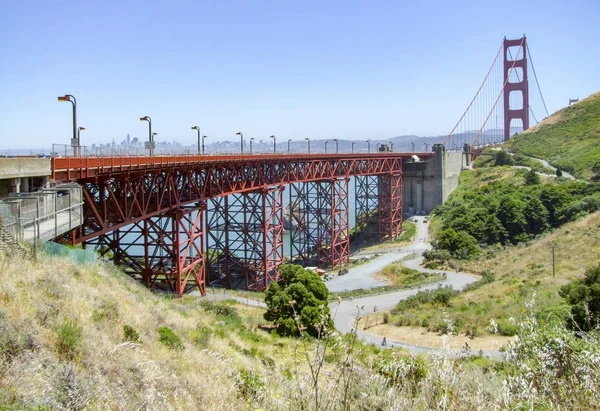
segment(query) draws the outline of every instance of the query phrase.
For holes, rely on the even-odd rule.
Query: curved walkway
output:
[[[462,290],[467,284],[477,281],[479,277],[468,273],[425,269],[419,266],[423,261],[422,252],[431,247],[427,239],[427,226],[424,222],[422,217],[417,217],[418,233],[413,243],[400,252],[392,252],[381,256],[366,264],[353,268],[347,275],[335,278],[326,284],[330,291],[338,291],[372,287],[386,284],[373,278],[374,274],[381,270],[379,261],[385,261],[384,266],[392,262],[414,253],[416,257],[404,263],[406,267],[424,272],[435,273],[446,273],[446,279],[439,284],[443,286],[450,286],[457,290]],[[438,284],[388,293],[344,300],[330,304],[331,313],[334,318],[335,327],[339,332],[347,333],[353,330],[353,323],[356,318],[364,314],[368,314],[375,305],[381,310],[391,310],[399,301],[414,295],[419,291],[438,288]],[[387,339],[387,347],[402,347],[413,353],[438,353],[448,355],[461,355],[461,350],[444,349],[410,345],[397,341]],[[381,337],[357,329],[357,334],[364,342],[376,344],[381,343]],[[500,352],[494,350],[483,350],[483,355],[498,357]],[[370,287],[362,284],[377,284]]]

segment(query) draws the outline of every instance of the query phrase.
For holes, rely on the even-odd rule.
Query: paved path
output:
[[[452,271],[430,270],[419,267],[423,260],[422,252],[431,247],[427,239],[427,225],[422,217],[417,217],[417,234],[413,243],[402,251],[397,251],[382,255],[363,265],[354,268],[346,275],[334,279],[326,283],[330,291],[351,290],[361,288],[370,288],[364,284],[386,285],[372,277],[386,265],[403,257],[414,253],[416,258],[403,262],[406,267],[425,272],[446,274],[446,280],[439,283],[443,286],[449,286],[461,291],[467,284],[477,281],[479,277],[471,274]],[[370,313],[375,305],[382,311],[391,309],[401,300],[415,294],[419,291],[438,288],[439,284],[434,284],[414,289],[405,290],[382,294],[344,300],[330,304],[330,308],[334,321],[336,329],[343,333],[349,333],[353,328],[353,322],[357,316]],[[401,342],[388,339],[388,347],[400,347],[408,349],[411,353],[439,353],[447,355],[461,355],[460,350],[450,350],[410,345]],[[357,334],[364,342],[377,344],[381,344],[381,337],[357,329]],[[483,350],[484,355],[498,357],[498,351],[492,350]]]

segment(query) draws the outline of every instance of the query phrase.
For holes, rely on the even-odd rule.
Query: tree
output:
[[[583,331],[590,331],[600,326],[600,264],[597,267],[587,270],[583,279],[578,279],[561,288],[559,295],[564,298],[572,306],[571,310],[572,318],[567,319],[567,325],[572,329],[579,329]]]
[[[479,254],[479,250],[476,239],[468,233],[464,231],[458,231],[458,232],[451,228],[447,228],[440,233],[437,240],[436,247],[441,249],[448,250],[455,258],[466,259],[474,257]]]
[[[560,178],[561,176],[562,178],[562,171],[558,168],[556,168],[556,176]]]
[[[526,233],[526,220],[524,214],[525,204],[519,199],[511,195],[506,195],[501,200],[497,212],[497,216],[500,221],[507,232],[510,240],[514,244],[524,239],[522,235]]]
[[[277,332],[283,336],[298,336],[300,327],[312,336],[317,337],[323,336],[323,329],[332,329],[333,325],[328,306],[329,291],[317,274],[298,265],[285,264],[280,267],[280,280],[270,284],[265,297],[267,308],[264,318],[269,321],[273,321],[277,327]]]
[[[529,186],[530,185],[536,185],[540,184],[541,180],[538,174],[532,169],[526,173],[524,177],[524,181],[525,185]]]
[[[548,228],[548,211],[538,197],[534,195],[530,195],[525,198],[525,207],[524,211],[527,224],[527,231],[531,234],[540,234]]]
[[[508,153],[502,150],[501,150],[497,152],[495,159],[495,166],[513,165],[514,161],[511,155]]]

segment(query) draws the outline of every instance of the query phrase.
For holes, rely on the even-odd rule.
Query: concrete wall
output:
[[[0,158],[0,197],[13,192],[28,192],[37,190],[47,183],[51,174],[51,160],[46,158]]]
[[[48,158],[0,158],[0,179],[4,179],[24,177],[34,177],[51,176],[51,160]]]
[[[457,186],[460,172],[462,168],[463,157],[463,153],[457,152],[446,152],[443,146],[439,145],[435,145],[433,149],[435,155],[427,161],[408,163],[403,163],[403,205],[405,213],[429,213],[438,205],[443,203]]]

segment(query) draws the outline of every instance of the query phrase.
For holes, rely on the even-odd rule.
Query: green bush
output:
[[[138,332],[132,327],[128,325],[124,325],[123,328],[124,337],[124,341],[128,342],[139,343],[140,341]]]
[[[67,320],[63,320],[56,331],[57,337],[56,346],[59,354],[64,358],[71,360],[77,355],[81,346],[83,338],[83,331],[81,327],[73,321]]]
[[[498,332],[500,335],[507,336],[512,336],[516,335],[519,331],[519,327],[506,320],[499,320],[497,323],[498,328]]]
[[[265,302],[267,306],[267,311],[264,315],[265,320],[274,322],[277,327],[277,333],[282,336],[299,336],[301,329],[313,337],[320,337],[329,330],[333,330],[333,322],[330,315],[328,304],[329,291],[323,282],[317,274],[298,265],[287,264],[280,267],[280,279],[276,282],[271,282],[265,296]]]
[[[571,306],[571,317],[567,321],[568,327],[575,330],[590,331],[598,328],[600,324],[600,264],[597,267],[587,270],[583,279],[578,279],[565,286],[562,287],[559,293]]]
[[[194,343],[198,348],[203,349],[208,348],[210,340],[212,334],[212,330],[210,328],[202,326],[198,326],[192,333],[192,339]]]
[[[182,350],[185,348],[183,343],[179,337],[168,327],[161,327],[157,330],[159,334],[159,341],[170,349],[177,350]]]

